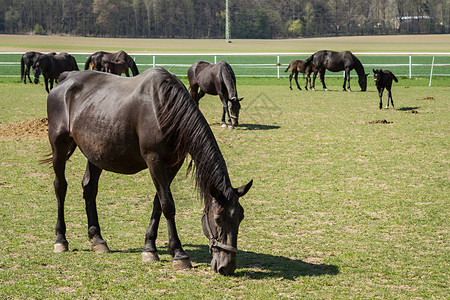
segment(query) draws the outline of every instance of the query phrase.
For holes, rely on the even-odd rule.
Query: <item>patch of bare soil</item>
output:
[[[424,97],[423,98],[419,98],[416,100],[437,100],[433,97]]]
[[[372,124],[389,124],[394,123],[386,120],[377,120],[375,121],[371,121],[367,123]]]
[[[23,122],[18,123],[0,124],[0,139],[26,138],[46,138],[48,133],[48,118],[43,118],[39,119],[28,120]]]
[[[419,114],[419,111],[415,109],[411,109],[413,110],[406,111],[406,113],[417,114]]]

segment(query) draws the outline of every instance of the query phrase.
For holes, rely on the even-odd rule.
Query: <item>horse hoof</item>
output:
[[[224,122],[223,124],[222,122],[221,127],[227,127],[227,126]]]
[[[160,260],[157,252],[148,252],[144,251],[143,253],[142,251],[142,260],[145,262],[151,262],[158,261]]]
[[[188,269],[192,268],[192,266],[189,259],[181,259],[179,260],[173,260],[173,265],[176,270],[181,270]]]
[[[107,245],[105,244],[99,244],[92,246],[92,250],[96,253],[110,253],[110,251]]]
[[[54,244],[54,248],[53,252],[56,253],[60,253],[68,251],[68,244],[56,243],[58,244]]]
[[[236,127],[232,125],[228,125],[229,130],[230,129],[234,129]]]

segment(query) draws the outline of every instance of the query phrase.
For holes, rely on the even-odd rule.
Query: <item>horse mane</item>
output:
[[[358,74],[358,76],[364,76],[365,74],[364,68],[363,65],[359,59],[352,53],[351,52],[352,58],[355,62],[355,66],[354,68],[355,70]]]
[[[206,206],[206,200],[210,198],[205,196],[208,192],[211,184],[222,191],[228,200],[232,190],[225,161],[209,125],[184,85],[179,79],[170,73],[162,69],[156,69],[165,77],[160,86],[158,91],[159,101],[158,120],[162,131],[167,142],[175,148],[170,150],[178,156],[178,163],[186,158],[188,152],[191,156],[194,163],[193,169],[189,165],[188,172],[192,171],[196,187],[204,200]]]
[[[231,67],[228,63],[224,61],[220,61],[217,65],[224,66],[226,72],[220,73],[222,75],[222,79],[224,83],[227,88],[228,96],[230,99],[237,96],[236,82],[236,78],[234,72]],[[230,80],[225,80],[223,77],[225,74],[229,76],[230,76]],[[230,83],[235,83],[233,84],[230,87]]]

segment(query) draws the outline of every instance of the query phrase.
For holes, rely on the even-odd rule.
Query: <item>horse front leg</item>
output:
[[[169,169],[162,157],[159,154],[151,153],[146,155],[145,160],[148,166],[157,192],[157,196],[159,200],[161,211],[164,215],[167,221],[169,240],[169,252],[173,257],[173,264],[176,269],[182,269],[191,268],[191,265],[189,257],[182,248],[180,238],[179,240],[175,222],[175,213],[176,213],[174,201],[170,188],[170,183],[181,166],[180,162],[174,168]],[[151,250],[151,244],[150,239],[156,236],[149,234],[149,240],[146,240],[146,247],[149,246],[148,250]],[[150,224],[150,231],[157,228],[157,220],[154,219],[155,222]],[[161,213],[157,210],[155,213],[155,217]]]
[[[391,91],[392,90],[388,89],[388,98],[387,109],[389,106],[389,99],[390,99],[392,106],[394,109],[394,105]]]
[[[26,83],[26,78],[28,77],[30,84],[34,84],[33,83],[30,76],[30,67],[28,66],[26,66],[24,80],[25,85]]]
[[[98,181],[101,174],[102,170],[97,167],[89,162],[88,161],[86,169],[85,174],[82,181],[83,197],[85,201],[85,205],[88,222],[88,235],[92,242],[92,250],[97,253],[109,253],[110,251],[105,240],[101,237],[100,226],[98,220],[98,215],[96,205],[96,198],[98,190]]]
[[[379,103],[379,109],[382,109],[382,98],[383,90],[384,90],[383,88],[379,88],[378,90],[380,102]]]
[[[291,74],[289,76],[289,87],[291,91],[292,89],[291,81],[293,76],[293,72],[291,72]]]
[[[343,91],[347,91],[351,92],[350,83],[350,70],[347,68],[345,69],[344,78]],[[346,82],[347,83],[347,90],[346,88]]]

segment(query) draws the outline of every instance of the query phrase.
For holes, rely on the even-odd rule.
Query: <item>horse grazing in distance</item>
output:
[[[45,88],[48,94],[53,87],[54,81],[57,82],[59,77],[64,71],[68,71],[79,70],[77,63],[74,57],[67,53],[54,54],[53,53],[49,54],[41,55],[33,65],[34,83],[37,84],[39,83],[39,77],[41,73],[44,77],[45,83]],[[48,84],[50,80],[50,90]]]
[[[95,70],[100,71],[107,72],[106,64],[112,61],[125,61],[128,67],[131,69],[133,76],[138,76],[139,72],[135,62],[125,51],[121,51],[114,53],[107,52],[103,51],[98,51],[89,56],[86,61],[84,70],[88,70],[92,62]]]
[[[394,74],[390,71],[388,70],[376,69],[378,70],[373,69],[375,85],[376,85],[379,95],[380,100],[379,104],[379,108],[382,109],[382,95],[385,88],[387,89],[388,93],[388,97],[386,109],[390,108],[389,107],[389,98],[391,101],[392,106],[394,109],[394,104],[393,102],[391,90],[392,85],[392,81],[398,82],[398,80]]]
[[[175,224],[175,205],[170,186],[189,152],[194,164],[194,177],[205,206],[202,219],[203,232],[210,241],[209,245],[212,256],[211,265],[214,271],[226,275],[231,274],[236,270],[237,237],[240,223],[244,217],[244,212],[239,200],[252,187],[252,181],[238,188],[232,187],[226,164],[210,127],[184,85],[175,75],[161,68],[150,68],[137,77],[127,78],[97,71],[66,72],[61,75],[60,83],[52,90],[47,99],[48,133],[52,151],[50,158],[42,162],[52,162],[55,175],[54,186],[58,207],[54,252],[68,252],[64,206],[67,184],[65,177],[66,162],[78,146],[88,161],[82,184],[88,222],[88,235],[92,242],[92,251],[99,253],[111,252],[101,234],[96,205],[99,178],[103,170],[124,174],[133,174],[148,168],[156,190],[150,223],[145,236],[145,245],[141,256],[144,261],[159,261],[156,243],[160,218],[163,213],[167,221],[169,239],[168,249],[173,258],[173,264],[176,269],[191,268],[189,257],[183,249]]]
[[[121,76],[122,73],[125,73],[126,77],[130,77],[129,75],[128,68],[128,64],[123,60],[119,60],[121,61],[112,61],[105,63],[105,67],[107,72],[110,73]]]
[[[21,58],[21,81],[23,80],[24,84],[26,84],[26,79],[28,76],[29,81],[31,84],[33,83],[30,77],[30,70],[34,64],[40,56],[44,55],[43,53],[31,51],[32,52],[26,52]],[[56,55],[56,53],[50,53],[48,54],[55,55]]]
[[[236,77],[230,65],[224,61],[214,64],[204,61],[200,61],[193,64],[188,70],[188,77],[191,93],[193,98],[198,105],[200,100],[205,94],[218,95],[221,100],[223,105],[222,121],[222,127],[226,127],[225,118],[226,114],[228,118],[228,125],[232,128],[238,126],[239,111],[241,107],[240,102],[243,98],[238,98],[236,84]]]
[[[367,87],[367,78],[368,74],[365,74],[364,67],[357,57],[353,55],[350,51],[337,52],[328,50],[322,50],[313,54],[305,61],[307,65],[313,63],[318,70],[324,90],[328,90],[325,83],[325,71],[329,70],[333,72],[345,71],[345,75],[343,87],[344,92],[345,90],[351,91],[350,86],[350,71],[354,69],[357,73],[359,78],[358,81],[362,91],[366,91]],[[313,90],[315,87],[316,72],[313,78]],[[346,87],[346,82],[347,84],[347,90]]]
[[[311,63],[306,65],[305,61],[297,60],[293,60],[285,70],[286,73],[290,68],[291,72],[289,78],[289,88],[292,90],[291,82],[293,75],[298,89],[301,90],[301,89],[298,83],[298,74],[299,72],[305,74],[306,74],[306,78],[305,87],[306,91],[308,88],[308,82],[311,90],[311,79],[310,74],[312,73],[316,73],[317,69],[313,63]]]

